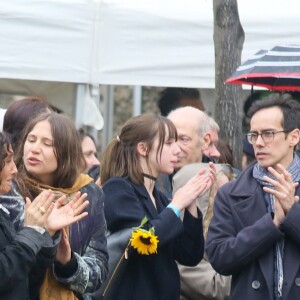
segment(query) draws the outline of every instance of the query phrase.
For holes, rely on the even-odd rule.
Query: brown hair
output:
[[[54,112],[48,113],[50,112],[41,114],[29,122],[25,129],[21,146],[16,156],[16,164],[19,170],[20,175],[31,176],[27,172],[23,163],[23,152],[25,143],[28,135],[38,123],[47,120],[50,124],[53,141],[54,153],[57,160],[57,169],[54,176],[53,187],[60,188],[70,188],[75,182],[85,164],[84,158],[82,152],[80,138],[73,122],[66,116]]]
[[[232,149],[228,143],[223,140],[219,140],[217,144],[217,149],[220,153],[220,157],[219,158],[218,163],[223,164],[228,164],[232,166],[233,166],[233,153]]]
[[[159,160],[166,138],[168,132],[169,135],[168,139],[177,139],[177,132],[173,123],[165,117],[149,113],[148,114],[144,114],[132,118],[127,121],[122,128],[119,136],[111,141],[104,153],[101,166],[101,183],[104,184],[109,178],[114,176],[129,177],[131,181],[137,184],[144,184],[144,179],[139,161],[139,157],[137,151],[137,145],[139,142],[143,142],[147,144],[147,157],[152,148],[155,137],[158,135],[159,143],[156,155],[157,162]],[[151,172],[151,166],[148,166]]]
[[[37,116],[42,113],[52,110],[49,104],[45,99],[38,97],[28,97],[21,100],[15,101],[10,104],[7,109],[4,116],[3,125],[3,131],[4,131],[10,134],[12,142],[12,146],[15,152],[20,145],[22,131],[26,126],[29,121]]]

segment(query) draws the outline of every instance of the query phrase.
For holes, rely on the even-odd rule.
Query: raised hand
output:
[[[55,232],[86,217],[89,214],[86,212],[81,212],[86,208],[89,203],[86,199],[87,195],[86,193],[81,195],[78,191],[75,196],[71,201],[64,205],[63,204],[65,200],[65,196],[60,197],[55,203],[53,208],[51,212],[48,216],[46,221],[45,226],[51,236],[53,236]]]
[[[194,202],[195,202],[196,198],[202,195],[210,188],[212,184],[216,179],[216,171],[215,167],[213,163],[209,163],[209,171],[202,169],[194,176],[182,187],[174,194],[172,202],[179,210],[181,210],[189,206]]]
[[[24,225],[27,226],[38,226],[43,228],[45,227],[45,223],[47,219],[52,211],[54,207],[53,201],[54,199],[54,194],[49,190],[41,192],[32,202],[27,196],[26,199],[26,205],[25,216]]]
[[[273,185],[274,189],[267,187],[263,187],[264,191],[273,195],[277,199],[283,210],[285,214],[289,211],[293,204],[299,200],[299,196],[295,196],[295,192],[296,188],[300,183],[293,183],[291,174],[281,165],[277,164],[275,169],[269,166],[268,170],[276,179],[275,181],[269,177],[265,176],[263,179]]]

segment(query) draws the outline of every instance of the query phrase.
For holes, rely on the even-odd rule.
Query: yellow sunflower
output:
[[[147,255],[157,253],[157,245],[159,241],[157,236],[154,235],[154,228],[152,228],[148,231],[140,228],[137,228],[132,234],[130,241],[131,241],[131,246],[136,249],[139,254]]]

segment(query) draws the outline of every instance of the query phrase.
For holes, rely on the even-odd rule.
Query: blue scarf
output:
[[[282,299],[282,295],[283,277],[284,277],[283,270],[284,243],[284,237],[278,241],[275,246],[275,258],[274,262],[275,266],[274,280],[275,286],[275,299],[277,300]],[[254,167],[253,172],[253,177],[258,181],[260,185],[268,187],[274,189],[274,186],[267,182],[263,180],[263,177],[266,176],[276,180],[266,169],[262,167],[257,163]],[[286,170],[292,175],[292,182],[300,182],[300,159],[297,153],[294,151],[294,157],[293,161]],[[268,211],[274,213],[274,205],[275,197],[268,193],[264,193],[264,197],[266,202],[267,208]]]

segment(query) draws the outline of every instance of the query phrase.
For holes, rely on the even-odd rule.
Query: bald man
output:
[[[218,142],[218,135],[219,127],[215,121],[204,112],[192,107],[186,106],[174,110],[167,116],[174,124],[177,130],[178,136],[178,144],[182,151],[180,155],[178,164],[174,168],[178,170],[183,166],[190,163],[202,162],[203,154],[216,159],[220,158],[220,154],[216,147],[216,143]]]
[[[178,136],[178,144],[181,150],[177,164],[175,166],[176,173],[173,178],[173,193],[182,186],[197,172],[206,165],[202,163],[204,154],[218,160],[220,154],[216,147],[218,140],[219,125],[204,112],[192,107],[182,107],[176,109],[167,116],[174,124],[177,130]],[[205,300],[212,299],[223,300],[228,298],[230,287],[230,277],[222,276],[215,271],[205,256],[203,260],[196,266],[191,268],[178,264],[181,280],[181,300]],[[197,199],[197,204],[204,216],[204,231],[206,232],[211,219],[215,193],[220,186],[229,181],[228,169],[226,173],[220,164],[217,168],[218,177],[216,182],[213,186],[205,195]]]

